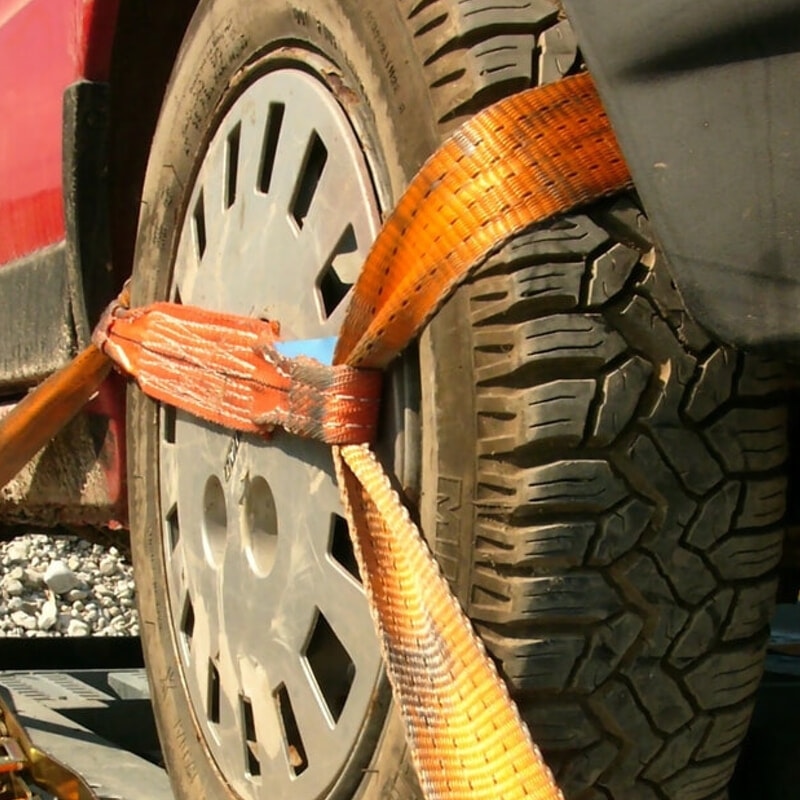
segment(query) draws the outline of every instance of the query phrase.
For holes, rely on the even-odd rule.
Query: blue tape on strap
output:
[[[315,359],[324,365],[329,366],[333,363],[333,356],[337,340],[335,336],[326,338],[286,341],[279,341],[274,343],[275,350],[281,355],[288,358],[295,358],[299,356],[304,356]]]

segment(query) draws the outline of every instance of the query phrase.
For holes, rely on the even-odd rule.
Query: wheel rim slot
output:
[[[279,140],[286,106],[282,103],[270,103],[267,117],[259,175],[259,190],[265,194],[269,193],[274,169]]]
[[[323,270],[318,280],[318,291],[322,301],[325,319],[330,317],[346,297],[353,285],[353,280],[349,279],[349,273],[353,272],[350,262],[358,249],[358,244],[353,226],[348,225],[339,241],[331,258]],[[354,269],[357,275],[360,264]]]
[[[241,128],[241,124],[237,123],[233,129],[228,135],[226,145],[226,175],[225,198],[225,208],[228,209],[233,205],[236,199],[240,142]]]
[[[322,696],[334,721],[338,722],[344,708],[355,677],[355,666],[349,654],[323,613],[318,609],[314,626],[304,654]]]
[[[338,514],[331,514],[331,537],[330,554],[335,561],[357,581],[361,584],[361,578],[346,519]]]
[[[302,229],[308,215],[328,159],[328,151],[318,133],[314,131],[309,141],[291,206],[291,213],[299,229]]]
[[[193,224],[195,244],[198,260],[202,259],[206,249],[207,243],[205,212],[203,192],[201,192],[198,197],[193,214]]]
[[[301,774],[308,768],[308,761],[305,748],[286,686],[282,683],[274,693],[274,697],[281,721],[288,763],[291,770],[296,777]]]
[[[261,773],[261,768],[260,761],[257,755],[257,737],[252,704],[249,698],[240,694],[240,705],[245,762],[245,768],[248,775],[252,777],[260,777]]]
[[[166,523],[169,535],[169,539],[171,550],[174,551],[178,545],[180,538],[180,528],[177,503],[172,506],[166,518]]]
[[[213,660],[209,660],[208,665],[207,715],[209,722],[217,724],[220,722],[220,693],[221,693],[219,672]]]

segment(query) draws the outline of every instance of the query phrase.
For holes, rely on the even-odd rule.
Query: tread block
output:
[[[703,657],[708,651],[711,644],[718,639],[719,633],[723,628],[735,596],[733,588],[727,587],[718,591],[697,610],[693,612],[683,631],[679,635],[670,654],[670,663],[677,668],[682,668],[699,658]]]
[[[757,578],[774,571],[780,561],[783,544],[783,529],[776,529],[744,534],[733,533],[708,554],[708,558],[724,580],[739,580]]]
[[[662,783],[667,779],[685,770],[691,756],[697,749],[709,727],[709,720],[703,717],[697,717],[688,724],[685,729],[667,740],[662,750],[644,771],[643,776],[649,780],[658,783]]]
[[[733,520],[742,490],[742,484],[735,482],[729,482],[722,486],[701,505],[696,516],[689,526],[683,540],[693,547],[706,551],[716,542],[726,535],[733,525]]]
[[[694,493],[705,494],[722,481],[723,473],[719,464],[711,454],[702,438],[691,430],[677,426],[674,422],[660,424],[656,422],[647,426],[652,436],[672,470],[687,490]]]
[[[717,454],[727,470],[732,473],[761,472],[779,468],[788,458],[787,414],[785,408],[757,409],[736,408],[730,411],[708,428],[706,439],[710,446]]]
[[[580,299],[581,284],[584,274],[584,263],[567,262],[535,265],[504,275],[492,276],[481,281],[479,290],[472,291],[470,295],[470,317],[475,326],[499,321],[506,324],[514,319],[523,320],[528,319],[539,311],[567,311],[576,307]]]
[[[491,565],[513,565],[519,568],[541,568],[549,564],[576,565],[583,562],[591,539],[596,530],[596,524],[591,521],[562,522],[549,525],[518,526],[504,523],[494,519],[487,519],[479,525],[476,540],[476,563]]]
[[[744,497],[741,510],[737,513],[734,523],[736,528],[758,528],[765,527],[779,523],[783,519],[785,511],[786,491],[787,480],[785,476],[778,476],[768,479],[748,481],[744,483]]]
[[[688,604],[695,605],[701,602],[713,592],[718,583],[718,579],[708,567],[703,559],[698,554],[679,545],[662,547],[656,549],[657,545],[652,545],[652,551],[663,573],[668,575],[670,584],[678,598]]]
[[[751,698],[757,690],[763,670],[763,647],[751,645],[747,648],[734,651],[712,653],[695,666],[688,670],[684,678],[684,684],[698,706],[703,709],[711,711],[716,709],[735,705]]]
[[[695,755],[699,759],[707,759],[716,758],[738,748],[747,731],[750,721],[752,708],[747,704],[736,707],[718,710],[710,717],[710,723],[702,744]]]
[[[440,124],[455,123],[481,105],[477,98],[483,97],[485,102],[529,87],[532,78],[535,47],[535,39],[527,34],[501,34],[483,40],[465,48],[445,51],[441,49],[439,56],[434,53],[428,56],[430,87],[435,106],[443,110],[439,119]]]
[[[686,770],[684,774],[678,773],[664,783],[662,790],[670,800],[705,800],[719,791],[724,790],[728,783],[736,761],[737,753],[733,753],[721,759],[698,764],[692,764],[691,770]]]
[[[567,75],[575,65],[578,59],[578,45],[577,38],[568,20],[563,20],[545,31],[540,38],[540,52],[538,68],[538,76],[540,85],[554,82]]]
[[[676,337],[675,332],[660,314],[651,301],[642,295],[636,294],[620,309],[610,308],[606,313],[616,327],[638,350],[652,355],[652,360],[659,365],[658,375],[663,385],[657,408],[668,409],[668,414],[674,417],[683,399],[686,388],[695,372],[696,366],[696,359]]]
[[[633,778],[639,774],[643,766],[651,761],[663,745],[662,736],[656,732],[642,709],[636,696],[627,682],[617,679],[608,682],[603,691],[594,695],[590,702],[590,706],[597,715],[603,718],[610,734],[626,742],[625,766],[615,772],[609,781],[601,780],[600,785],[611,789],[610,797],[648,797],[645,793],[640,794],[638,784],[632,789]]]
[[[632,682],[640,702],[653,724],[663,733],[671,734],[691,721],[695,712],[672,677],[665,671],[660,660],[648,661],[641,658],[625,672]]]
[[[652,551],[669,556],[671,549],[675,546],[697,510],[697,504],[681,485],[673,471],[648,435],[643,434],[636,437],[629,445],[630,458],[642,479],[649,483],[645,490],[657,499],[660,515],[658,526],[658,536],[652,537],[647,543]]]
[[[588,293],[588,305],[592,307],[601,306],[621,292],[639,261],[640,257],[639,251],[621,243],[616,243],[604,253],[594,259],[591,265]]]
[[[610,588],[602,576],[595,572],[572,572],[544,577],[499,575],[482,567],[475,569],[469,615],[486,622],[504,623],[542,619],[560,623],[601,621],[620,611],[620,601],[614,590]]]
[[[496,462],[485,460],[480,464],[476,503],[480,511],[495,509],[509,513],[517,519],[544,513],[568,513],[572,515],[603,512],[622,500],[628,494],[625,482],[615,474],[608,462],[601,460],[564,460],[526,469],[520,469]]]
[[[420,52],[426,62],[430,64],[439,56],[457,46],[464,40],[472,41],[490,36],[501,31],[519,31],[533,33],[542,27],[552,23],[557,16],[558,10],[550,0],[507,0],[500,2],[493,0],[461,0],[457,4],[441,2],[419,2],[406,12]]]
[[[695,422],[700,422],[729,400],[732,394],[738,359],[732,351],[726,348],[717,348],[714,352],[698,365],[697,372],[688,391],[685,412],[688,418]]]
[[[509,377],[535,360],[538,370],[565,364],[599,370],[626,351],[625,340],[599,315],[555,314],[515,326],[479,329],[474,334],[476,377],[479,383]]]
[[[499,661],[503,675],[510,681],[516,690],[563,691],[567,685],[567,679],[584,650],[585,640],[583,634],[560,634],[533,639],[525,637],[517,638],[506,636],[492,629],[482,628],[480,631],[481,637],[492,655]]]
[[[575,447],[583,440],[585,424],[595,393],[596,385],[594,380],[559,380],[522,390],[494,390],[481,393],[475,401],[478,417],[479,455],[507,454],[532,446],[552,446]]]
[[[733,607],[733,611],[727,625],[723,629],[723,640],[728,641],[751,638],[763,632],[766,628],[773,612],[777,587],[777,579],[770,579],[757,584],[743,587],[737,590],[737,599]]]
[[[479,274],[489,270],[493,264],[494,274],[500,274],[523,267],[541,268],[563,263],[570,264],[576,262],[584,265],[589,254],[607,245],[609,238],[608,233],[588,217],[580,214],[572,214],[552,221],[549,225],[536,227],[513,238],[505,244],[488,265],[480,270]],[[585,265],[580,269],[585,273]],[[581,296],[578,292],[576,299]]]
[[[660,318],[665,322],[675,340],[686,350],[698,353],[713,345],[708,335],[687,313],[684,303],[670,274],[668,269],[652,269],[644,277],[639,285],[639,290],[657,310]]]
[[[783,392],[787,389],[787,367],[780,362],[749,354],[743,354],[743,367],[737,382],[737,394],[741,397],[753,397],[760,398],[773,394]]]
[[[590,692],[603,684],[617,668],[620,662],[635,644],[644,626],[643,621],[635,614],[626,612],[608,621],[587,637],[587,646],[579,667],[575,672],[570,684],[571,688],[584,692]]]
[[[674,639],[685,627],[690,616],[689,612],[677,604],[672,587],[661,574],[652,557],[637,554],[625,565],[625,576],[630,583],[622,586],[630,593],[638,608],[644,605],[640,612],[645,615],[645,622],[647,634],[642,643],[639,657],[660,658],[665,656]]]
[[[634,497],[629,499],[603,516],[600,523],[598,534],[593,545],[590,563],[601,565],[610,564],[633,549],[649,526],[653,516],[653,507]]]
[[[608,800],[608,795],[598,789],[590,788],[584,791],[584,787],[593,787],[602,774],[609,768],[620,753],[620,746],[615,742],[606,739],[578,752],[570,753],[570,759],[562,764],[556,775],[559,786],[564,790],[566,798],[576,796],[580,790],[580,800]]]
[[[652,374],[652,365],[639,356],[634,356],[604,376],[601,391],[601,397],[592,432],[592,444],[600,446],[611,445],[632,420]]]
[[[544,751],[558,751],[562,750],[579,751],[594,745],[605,739],[606,735],[581,707],[569,701],[548,699],[547,702],[536,704],[524,712],[523,716],[530,729],[534,739]]]

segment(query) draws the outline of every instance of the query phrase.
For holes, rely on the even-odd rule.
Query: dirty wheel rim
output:
[[[313,799],[329,789],[348,763],[374,697],[381,663],[334,481],[330,454],[324,446],[276,433],[269,442],[232,433],[163,407],[160,412],[159,461],[164,552],[174,637],[193,713],[212,756],[232,787],[243,797],[287,796]],[[329,86],[304,69],[286,67],[262,75],[245,87],[228,108],[207,147],[195,179],[180,236],[170,294],[172,301],[280,321],[283,339],[335,336],[342,321],[346,297],[380,224],[378,203],[359,140]]]

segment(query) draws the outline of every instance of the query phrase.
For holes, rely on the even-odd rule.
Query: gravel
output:
[[[114,546],[107,548],[72,537],[53,537],[31,534],[0,543],[0,637],[35,637],[134,636],[139,634],[132,569]]]

